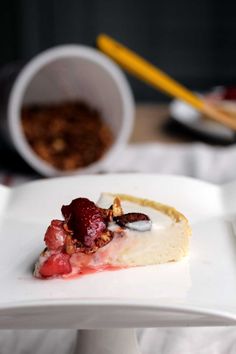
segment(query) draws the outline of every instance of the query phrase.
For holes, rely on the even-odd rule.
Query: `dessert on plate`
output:
[[[34,275],[39,278],[49,278],[60,277],[65,278],[75,275],[80,275],[99,271],[163,263],[179,260],[187,255],[191,230],[187,218],[172,207],[149,200],[123,194],[117,194],[103,193],[97,204],[86,198],[76,198],[68,205],[63,205],[61,209],[64,220],[52,220],[46,231],[44,239],[46,246],[35,266]]]

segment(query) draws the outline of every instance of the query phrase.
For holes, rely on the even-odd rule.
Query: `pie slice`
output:
[[[189,238],[191,231],[188,221],[182,214],[172,207],[149,200],[123,194],[117,194],[103,193],[97,204],[86,198],[76,198],[68,205],[64,205],[61,209],[64,220],[52,220],[45,234],[44,240],[46,244],[46,248],[41,254],[34,270],[34,275],[39,278],[67,277],[105,270],[164,263],[179,260],[188,254]]]

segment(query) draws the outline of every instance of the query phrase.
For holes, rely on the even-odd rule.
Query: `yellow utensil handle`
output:
[[[156,88],[171,96],[178,98],[184,101],[194,107],[208,117],[235,130],[236,130],[236,120],[231,117],[227,114],[218,110],[213,106],[209,104],[190,91],[159,69],[132,51],[106,35],[102,34],[97,37],[97,45],[100,50],[116,61],[116,62],[130,73]]]
[[[97,44],[98,48],[118,63],[125,69],[130,73],[137,77],[141,79],[152,86],[172,96],[183,100],[196,108],[201,111],[203,110],[203,101],[183,86],[174,80],[166,74],[138,55],[119,43],[108,36],[103,34],[100,34],[97,39]]]

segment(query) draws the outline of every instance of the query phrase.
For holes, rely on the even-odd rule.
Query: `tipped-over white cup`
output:
[[[134,101],[130,87],[124,75],[117,65],[97,50],[81,45],[65,45],[52,48],[40,54],[31,60],[21,71],[15,81],[10,93],[7,110],[8,126],[11,137],[15,147],[20,155],[25,159],[30,166],[42,175],[49,177],[69,174],[88,173],[95,173],[103,170],[107,164],[112,164],[116,159],[121,157],[122,150],[127,142],[131,133],[133,127],[134,113]],[[114,142],[101,159],[93,163],[86,167],[71,171],[62,171],[57,169],[39,157],[32,149],[27,141],[22,128],[21,119],[21,109],[23,105],[34,103],[55,103],[67,100],[80,100],[99,111],[101,115],[110,127],[114,136]]]

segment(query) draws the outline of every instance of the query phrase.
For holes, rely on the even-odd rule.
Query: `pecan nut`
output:
[[[122,227],[124,227],[138,231],[148,231],[152,228],[151,227],[152,224],[150,218],[145,214],[135,212],[137,213],[129,213],[114,217],[114,221],[119,225]]]

